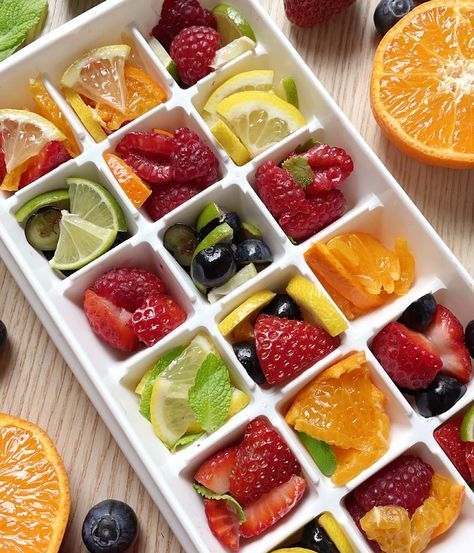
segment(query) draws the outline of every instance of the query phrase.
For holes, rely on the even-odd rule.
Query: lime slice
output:
[[[262,290],[252,295],[226,317],[218,326],[219,330],[223,336],[229,335],[239,324],[248,319],[255,313],[265,307],[274,298],[276,294],[269,290]]]
[[[207,204],[200,214],[196,224],[196,229],[198,233],[209,223],[214,219],[219,217],[223,212],[216,203],[212,202],[212,203]]]
[[[313,438],[304,433],[299,432],[299,437],[314,460],[316,464],[323,474],[328,477],[333,475],[337,466],[337,459],[330,445],[322,441]]]
[[[70,212],[89,222],[104,228],[111,229],[119,232],[123,232],[127,231],[127,226],[125,218],[120,206],[110,192],[102,186],[92,181],[80,178],[73,177],[65,180],[69,186],[70,202]]]
[[[15,217],[18,222],[21,223],[25,221],[34,213],[40,209],[48,206],[55,207],[59,209],[68,209],[70,204],[69,191],[68,189],[58,189],[38,195],[27,202],[15,213]]]
[[[339,553],[355,553],[344,531],[331,513],[327,512],[321,515],[318,519],[319,524],[326,532],[329,537],[336,547]]]
[[[71,214],[63,209],[60,225],[60,234],[58,244],[54,256],[49,263],[52,268],[63,271],[68,270],[78,270],[109,250],[112,246],[118,233],[114,230],[101,227],[83,219],[77,215]]]
[[[225,119],[228,124],[254,157],[305,125],[306,121],[298,109],[281,99],[277,96],[268,92],[256,91],[237,92],[226,98],[219,103],[216,108],[218,114]]]
[[[227,223],[223,223],[214,229],[199,243],[194,252],[193,258],[201,251],[216,244],[221,243],[228,243],[232,241],[233,235],[233,230]]]
[[[461,436],[461,440],[465,442],[474,442],[474,402],[465,413],[462,421],[460,434]]]
[[[141,396],[145,387],[145,386],[149,379],[152,372],[153,368],[149,368],[145,373],[137,385],[135,389],[135,393],[140,396]]]
[[[223,297],[229,294],[234,290],[257,275],[257,271],[254,264],[251,263],[239,271],[227,282],[221,286],[212,289],[208,295],[208,300],[211,304],[217,302]]]
[[[217,51],[213,60],[210,66],[216,70],[245,53],[256,48],[256,43],[248,37],[241,37],[236,39]]]
[[[175,62],[172,59],[169,54],[166,50],[156,38],[151,37],[148,42],[150,46],[154,53],[170,74],[175,80],[179,80],[179,75],[177,71],[177,67]]]
[[[291,77],[286,77],[281,80],[280,85],[281,90],[279,95],[286,101],[294,106],[299,109],[299,101],[298,92],[295,80]]]
[[[256,43],[256,37],[254,31],[245,17],[236,7],[225,3],[217,5],[212,11],[213,14],[217,22],[217,29],[221,37],[223,44],[227,44],[240,37],[247,37]]]
[[[251,156],[249,152],[239,139],[223,121],[219,120],[211,127],[211,131],[216,139],[224,149],[237,166],[242,166],[251,160]]]
[[[260,228],[255,225],[251,223],[246,222],[242,222],[242,227],[245,233],[246,240],[247,239],[260,239],[264,236]]]

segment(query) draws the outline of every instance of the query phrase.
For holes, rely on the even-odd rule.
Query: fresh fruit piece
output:
[[[71,159],[71,157],[64,144],[58,141],[52,141],[45,145],[37,156],[35,156],[28,161],[26,169],[22,174],[18,187],[20,190],[58,167]]]
[[[222,545],[228,548],[232,551],[238,551],[240,539],[240,521],[235,508],[229,501],[204,499],[206,517],[210,529],[213,534]]]
[[[472,55],[472,47],[468,42],[473,33],[472,4],[465,2],[436,0],[416,7],[386,34],[378,46],[374,61],[370,95],[372,107],[375,118],[390,140],[402,151],[422,162],[449,167],[470,169],[474,168],[474,137],[470,125],[472,118],[472,92],[466,83],[470,82],[471,69],[468,61]],[[437,53],[433,59],[431,52]]]
[[[462,325],[453,313],[448,309],[442,305],[438,305],[434,319],[424,334],[430,340],[442,359],[442,372],[458,379],[463,383],[468,383],[472,376],[472,367],[469,353],[464,344],[464,330]]]
[[[290,174],[299,185],[304,189],[305,189],[311,185],[313,181],[313,172],[307,160],[303,156],[299,155],[291,155],[289,158],[282,162],[281,167]]]
[[[312,520],[307,523],[303,529],[303,533],[301,539],[297,544],[301,546],[310,549],[308,550],[324,553],[338,553],[338,550],[325,531],[319,523],[315,520]]]
[[[266,383],[266,378],[262,371],[254,343],[250,342],[239,342],[234,344],[233,345],[233,350],[238,360],[242,365],[252,380],[261,386]]]
[[[469,466],[466,459],[467,442],[462,441],[460,435],[463,416],[458,415],[445,423],[434,432],[435,439],[458,471],[467,482],[471,482],[471,476]]]
[[[232,241],[235,242],[236,240],[236,236],[240,233],[241,229],[241,222],[239,216],[234,212],[226,212],[213,219],[202,228],[199,233],[200,239],[202,241],[209,235],[218,227],[224,223],[226,223],[232,229],[233,233]]]
[[[57,189],[36,196],[24,204],[22,206],[15,214],[16,221],[23,224],[29,217],[40,210],[45,207],[54,207],[58,209],[69,209],[69,189]]]
[[[7,342],[8,336],[8,332],[6,326],[4,322],[0,320],[0,350],[1,352],[4,348]]]
[[[194,131],[186,128],[178,128],[175,131],[170,160],[173,171],[173,178],[179,182],[186,182],[205,177],[213,170],[217,170],[219,165],[217,158],[212,151],[200,138]]]
[[[302,155],[308,162],[313,174],[313,181],[305,190],[308,195],[316,195],[322,192],[328,191],[340,185],[349,177],[355,167],[351,158],[344,149],[323,144],[319,144],[312,147]]]
[[[234,253],[236,262],[240,265],[247,265],[251,263],[258,265],[268,264],[273,262],[273,256],[267,244],[261,240],[252,239],[246,240],[240,243]]]
[[[337,466],[337,459],[330,445],[320,440],[317,440],[308,435],[303,432],[299,432],[299,437],[314,460],[319,469],[324,475],[329,477],[333,475]]]
[[[122,158],[128,166],[130,166],[137,175],[148,183],[155,185],[162,185],[172,182],[173,178],[173,173],[168,160],[159,159],[155,159],[150,156],[144,155],[137,152],[128,151],[121,154]]]
[[[297,275],[290,280],[287,286],[286,291],[302,310],[304,320],[314,325],[321,326],[332,336],[336,336],[345,331],[348,327],[347,323],[324,293],[323,293],[319,287],[308,279],[300,275]]]
[[[85,518],[82,528],[82,539],[84,544],[90,553],[105,553],[122,552],[130,549],[136,540],[138,533],[138,522],[136,514],[130,506],[121,501],[108,499],[100,502],[90,509]]]
[[[262,369],[269,384],[276,384],[296,375],[310,367],[336,349],[340,343],[339,338],[330,336],[324,329],[313,326],[303,321],[289,320],[263,314],[258,317],[255,327],[256,348]],[[288,344],[292,345],[288,349]]]
[[[318,0],[284,0],[284,5],[286,14],[291,23],[300,27],[311,27],[317,24],[325,21],[336,15],[351,5],[356,0],[335,0],[330,2]]]
[[[123,351],[134,351],[138,346],[138,340],[131,326],[131,322],[132,314],[124,309],[116,306],[108,300],[100,296],[93,291],[89,289],[85,291],[84,300],[84,311],[93,332],[103,341],[114,348]]]
[[[299,109],[299,99],[297,86],[295,81],[293,77],[288,76],[283,78],[280,83],[281,88],[284,93],[279,95],[289,103]]]
[[[263,308],[274,298],[276,294],[268,290],[261,290],[251,296],[238,307],[234,310],[222,321],[218,325],[219,330],[224,337],[228,336],[239,324],[250,319],[254,314]]]
[[[416,405],[419,413],[426,418],[434,416],[444,413],[457,403],[462,396],[466,393],[467,389],[466,385],[460,383],[456,378],[441,374],[438,374],[426,389],[419,390],[415,395]]]
[[[198,237],[193,228],[182,223],[177,223],[168,228],[165,233],[163,239],[163,243],[165,247],[175,258],[182,267],[190,267],[191,265],[193,254],[198,244]]]
[[[253,157],[258,155],[294,132],[306,124],[305,118],[298,109],[274,95],[263,91],[246,91],[235,93],[219,102],[216,108],[217,113],[224,118],[234,132],[247,148]]]
[[[35,549],[52,553],[58,553],[66,527],[70,510],[70,494],[67,474],[57,449],[47,434],[37,426],[27,421],[5,414],[0,414],[0,448],[2,452],[0,459],[0,471],[2,475],[2,499],[4,506],[9,511],[4,513],[4,519],[0,529],[0,543],[4,551],[27,550],[34,551]]]
[[[412,0],[381,0],[377,6],[374,13],[374,23],[377,30],[380,35],[385,35],[389,30],[412,10],[414,9],[415,5]]]
[[[211,132],[219,143],[237,166],[243,166],[251,160],[251,154],[236,135],[232,131],[222,120],[217,120],[211,127]]]
[[[211,67],[216,70],[222,67],[231,61],[249,51],[255,50],[256,46],[256,42],[246,37],[240,37],[225,45],[217,51],[211,64]]]
[[[360,520],[367,512],[359,505],[358,505],[354,499],[353,494],[349,494],[346,498],[345,505],[350,515],[351,516],[360,532],[364,535],[370,547],[374,553],[384,553],[380,547],[377,542],[373,540],[369,540],[366,534],[362,528],[360,524]]]
[[[410,553],[411,549],[411,530],[410,517],[407,510],[398,506],[393,505],[389,506],[374,507],[361,518],[360,523],[362,528],[370,540],[376,541],[380,546],[383,551],[393,553]]]
[[[254,325],[250,321],[246,320],[241,323],[233,330],[229,339],[230,343],[233,344],[243,341],[248,341],[254,343],[255,339],[254,332]]]
[[[318,523],[326,532],[328,536],[335,545],[339,553],[354,553],[351,545],[345,533],[340,524],[339,524],[331,513],[327,512],[318,517]]]
[[[436,537],[447,531],[451,527],[458,517],[462,507],[465,494],[464,486],[458,484],[451,479],[436,473],[433,475],[432,486],[429,496],[438,502],[442,511],[442,522],[435,530],[432,537]]]
[[[116,146],[116,152],[120,155],[126,154],[130,152],[137,153],[146,156],[150,155],[153,159],[157,158],[164,161],[170,157],[173,151],[174,143],[173,138],[165,135],[152,132],[130,132],[125,135]]]
[[[408,306],[397,321],[412,330],[423,333],[429,327],[435,316],[437,305],[436,300],[432,294],[426,294]]]
[[[239,240],[258,239],[263,239],[263,234],[260,228],[253,224],[245,221],[241,223],[241,228],[237,235],[236,240],[236,244]]]
[[[59,240],[59,226],[61,218],[61,211],[53,207],[45,207],[29,217],[25,227],[25,236],[32,247],[41,251],[55,251]]]
[[[168,52],[160,42],[153,36],[151,36],[148,41],[150,47],[159,60],[170,73],[171,73],[170,69],[174,63],[170,56]]]
[[[210,303],[214,303],[232,292],[239,287],[253,278],[258,274],[254,264],[251,263],[240,270],[231,278],[225,283],[219,287],[216,287],[211,290],[208,295],[208,300]]]
[[[408,242],[404,239],[398,237],[395,241],[395,254],[398,256],[400,268],[400,277],[394,284],[394,294],[398,296],[406,295],[409,291],[413,282],[415,274],[415,259],[408,246]]]
[[[434,532],[443,520],[441,504],[435,498],[431,496],[416,510],[412,517],[410,522],[411,540],[410,553],[420,553],[426,549],[429,543],[433,538]],[[436,476],[434,474],[433,480]]]
[[[217,29],[221,36],[222,41],[224,45],[230,44],[233,41],[242,37],[246,37],[254,42],[257,40],[254,31],[242,12],[236,7],[222,2],[213,8],[212,13],[215,18],[217,25]]]
[[[148,214],[153,221],[157,221],[165,215],[201,192],[202,188],[192,183],[179,183],[171,182],[154,188],[151,195],[145,204],[145,208]]]
[[[306,549],[308,548],[298,547],[292,547],[288,548],[284,548],[272,551],[274,552],[272,553],[314,553],[314,550]]]
[[[125,193],[130,200],[137,209],[143,206],[143,205],[151,194],[151,190],[133,171],[121,158],[111,153],[105,153],[104,158],[109,168]]]
[[[191,271],[193,281],[204,288],[209,288],[221,286],[228,282],[236,274],[236,265],[233,251],[230,247],[222,244],[216,244],[199,251],[192,260]]]
[[[293,320],[303,320],[302,314],[298,305],[288,294],[277,294],[273,299],[262,311],[262,313],[273,316]]]
[[[472,490],[472,485],[474,482],[474,445],[470,442],[468,442],[467,445],[466,459],[470,472],[471,477],[470,480],[471,484],[471,488]]]
[[[6,173],[1,183],[0,190],[3,190],[7,192],[15,192],[20,189],[21,182],[21,178],[24,172],[27,171],[30,166],[31,161],[35,159],[33,157],[31,160],[27,160],[19,166],[14,169],[9,173]]]
[[[203,228],[216,219],[217,219],[224,214],[221,208],[215,203],[211,202],[212,203],[207,204],[200,214],[195,225],[197,232],[201,232]]]
[[[71,89],[65,88],[63,91],[64,96],[73,109],[84,126],[96,142],[100,142],[106,139],[107,135],[94,117],[95,114],[92,108],[86,104],[78,93]]]
[[[378,333],[373,340],[371,348],[376,358],[397,386],[411,390],[423,390],[429,386],[442,367],[442,362],[437,350],[425,336],[410,330],[396,322],[391,322]]]
[[[426,500],[430,493],[434,471],[430,465],[414,455],[405,455],[396,459],[354,490],[354,496],[356,501],[366,512],[370,511],[373,507],[396,506],[407,510],[410,517],[415,511]]]
[[[474,358],[474,320],[471,320],[466,327],[465,331],[465,335],[464,342],[469,351],[471,357]]]
[[[230,486],[229,477],[234,467],[237,453],[237,446],[234,446],[220,451],[216,454],[205,461],[198,470],[194,477],[195,480],[216,494],[224,494],[229,492]]]
[[[461,426],[460,432],[461,440],[464,442],[474,442],[474,403],[470,405],[470,406],[464,414]]]
[[[302,498],[306,488],[306,481],[299,476],[293,474],[290,479],[279,485],[273,488],[245,508],[246,521],[241,526],[241,536],[245,538],[251,538],[259,535],[275,524],[290,512],[299,502]]]

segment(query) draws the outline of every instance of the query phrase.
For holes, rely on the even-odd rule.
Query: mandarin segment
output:
[[[110,153],[104,154],[104,158],[109,168],[127,196],[136,208],[141,208],[151,194],[151,190],[120,157]]]
[[[412,538],[411,553],[420,553],[425,550],[432,538],[436,529],[443,521],[443,511],[441,505],[435,498],[430,496],[425,500],[421,506],[416,509],[411,519],[411,534]]]
[[[366,534],[368,539],[376,541],[384,553],[411,553],[410,549],[411,545],[411,536],[410,519],[408,511],[402,507],[394,506],[385,506],[381,507],[374,507],[360,519],[360,525]]]
[[[432,487],[429,496],[434,498],[440,503],[442,510],[442,521],[433,533],[433,538],[440,535],[448,530],[459,516],[465,496],[464,487],[450,479],[438,474],[434,474],[432,482]]]

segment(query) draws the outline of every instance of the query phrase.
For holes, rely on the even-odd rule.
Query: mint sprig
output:
[[[313,180],[313,172],[306,158],[302,156],[293,156],[283,162],[282,167],[292,176],[294,180],[298,183],[304,188],[306,188],[312,184]]]
[[[204,435],[205,435],[205,432],[201,432],[193,434],[188,434],[181,437],[174,445],[171,450],[174,453],[178,448],[187,446],[193,443],[198,440]]]
[[[197,483],[193,483],[194,488],[198,494],[207,499],[218,500],[225,500],[232,504],[236,511],[240,522],[243,523],[246,521],[245,513],[241,505],[237,501],[237,500],[230,495],[226,494],[217,494],[213,492],[207,488]]]

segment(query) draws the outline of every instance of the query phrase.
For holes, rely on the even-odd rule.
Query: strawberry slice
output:
[[[462,325],[453,313],[448,308],[438,304],[434,319],[425,334],[435,347],[443,363],[441,371],[454,377],[464,383],[469,382],[472,376],[472,368],[469,352],[464,343],[464,330]]]
[[[235,464],[238,447],[234,446],[223,450],[219,452],[204,462],[195,475],[194,479],[201,484],[215,493],[221,495],[227,493],[230,489],[230,483],[229,478]]]
[[[251,538],[257,536],[278,522],[296,506],[303,496],[306,486],[306,481],[299,476],[293,475],[288,481],[273,489],[245,508],[246,522],[241,525],[241,536],[245,538]]]
[[[70,159],[71,157],[63,143],[58,141],[53,141],[44,146],[38,155],[33,158],[29,164],[27,170],[22,174],[19,186],[19,189],[23,188],[44,175],[50,172]]]
[[[240,539],[240,521],[234,506],[229,502],[225,500],[213,500],[207,499],[204,501],[205,507],[205,512],[209,527],[213,534],[223,546],[228,548],[232,551],[238,551]]]
[[[469,442],[463,442],[460,436],[460,432],[463,416],[458,415],[445,423],[434,432],[434,436],[436,440],[456,468],[465,480],[469,482],[471,478],[471,472],[468,460],[468,446]],[[469,447],[469,457],[471,457],[472,447]]]

